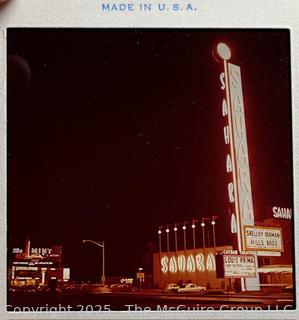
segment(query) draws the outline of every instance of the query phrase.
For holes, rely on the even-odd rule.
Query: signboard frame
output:
[[[145,277],[145,273],[143,272],[137,272],[136,274],[136,278],[139,279],[144,279]]]
[[[257,268],[256,267],[253,275],[245,277],[239,276],[227,276],[226,274],[226,270],[224,260],[225,256],[240,257],[249,256],[253,257],[255,261],[254,262],[255,267],[256,265],[256,256],[252,254],[224,254],[223,256],[223,260],[224,278],[227,279],[245,279],[256,278],[258,273],[257,270]]]
[[[256,251],[275,252],[284,252],[284,245],[282,229],[281,227],[271,227],[265,226],[267,227],[261,226],[251,226],[245,225],[243,226],[244,236],[244,242],[245,250],[248,251]],[[275,230],[279,230],[281,238],[281,249],[277,249],[257,248],[252,248],[247,246],[246,235],[246,229],[248,228],[267,229]]]

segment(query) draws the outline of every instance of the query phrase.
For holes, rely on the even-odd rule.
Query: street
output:
[[[235,310],[289,310],[295,307],[293,304],[292,294],[279,292],[275,293],[231,293],[227,294],[221,293],[191,294],[168,294],[155,290],[142,290],[141,292],[95,293],[82,292],[56,293],[47,292],[41,293],[10,293],[8,296],[7,311],[98,311],[102,312],[115,310],[130,311],[184,311]]]

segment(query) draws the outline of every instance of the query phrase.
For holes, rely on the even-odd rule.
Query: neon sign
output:
[[[231,217],[231,233],[233,234],[237,233],[237,225],[236,220],[234,212]]]
[[[187,271],[190,272],[195,272],[195,260],[193,255],[189,255],[187,258]]]
[[[286,219],[291,220],[292,218],[292,209],[288,208],[284,208],[276,207],[276,206],[272,208],[273,216],[274,218],[279,219]]]
[[[223,60],[224,66],[224,71],[220,75],[221,90],[225,91],[225,98],[222,99],[222,116],[226,118],[227,122],[223,129],[224,139],[224,143],[229,146],[229,151],[226,157],[226,170],[228,174],[231,173],[230,180],[227,186],[228,197],[229,203],[234,205],[234,211],[231,215],[231,232],[237,235],[239,253],[245,250],[245,240],[244,226],[254,226],[254,216],[250,175],[248,150],[245,119],[244,103],[243,96],[241,75],[241,71],[239,66],[232,64],[227,61],[231,56],[230,48],[223,43],[219,43],[217,47],[218,53]],[[258,276],[251,279],[246,279],[246,289],[253,290],[258,290],[260,289]],[[241,281],[242,290],[245,290],[245,282]],[[257,260],[255,262],[257,268]]]
[[[216,272],[216,265],[215,258],[214,254],[210,252],[206,256],[206,260],[204,254],[200,253],[196,255],[188,255],[187,257],[184,255],[179,255],[178,257],[174,256],[169,257],[164,255],[161,259],[161,271],[164,273],[171,272],[169,273],[186,272],[192,273],[199,272],[203,272],[206,270],[209,272]]]
[[[254,225],[254,218],[252,197],[250,176],[248,151],[246,131],[243,97],[240,67],[229,63],[228,65],[229,79],[229,84],[232,106],[232,120],[234,141],[234,145],[236,152],[236,160],[237,180],[238,196],[241,225]]]
[[[169,266],[169,271],[172,273],[176,273],[178,270],[177,265],[177,261],[173,255],[170,259]]]

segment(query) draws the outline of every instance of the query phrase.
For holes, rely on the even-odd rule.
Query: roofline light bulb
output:
[[[193,224],[190,226],[194,229],[195,228],[195,224]]]
[[[186,230],[186,226],[185,225],[181,228],[184,230]]]
[[[201,224],[202,227],[205,227],[205,223],[203,221]]]
[[[178,230],[177,227],[173,227],[175,228],[172,230],[177,231]]]
[[[160,230],[158,230],[158,234],[161,234],[163,232]]]
[[[217,46],[217,52],[222,59],[225,60],[229,60],[231,57],[231,51],[230,49],[226,44],[221,42]]]

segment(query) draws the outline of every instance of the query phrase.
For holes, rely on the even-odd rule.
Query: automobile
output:
[[[89,293],[110,293],[112,292],[111,287],[110,289],[107,285],[97,284],[91,284],[89,287]]]
[[[137,288],[131,285],[125,284],[113,284],[115,285],[111,285],[110,287],[112,290],[112,292],[136,292],[137,290]]]
[[[202,294],[206,292],[206,287],[200,286],[193,283],[188,283],[184,286],[186,287],[180,288],[178,289],[178,293],[202,293]]]
[[[171,283],[167,285],[164,290],[166,293],[177,292],[180,287],[178,284],[174,283]]]

